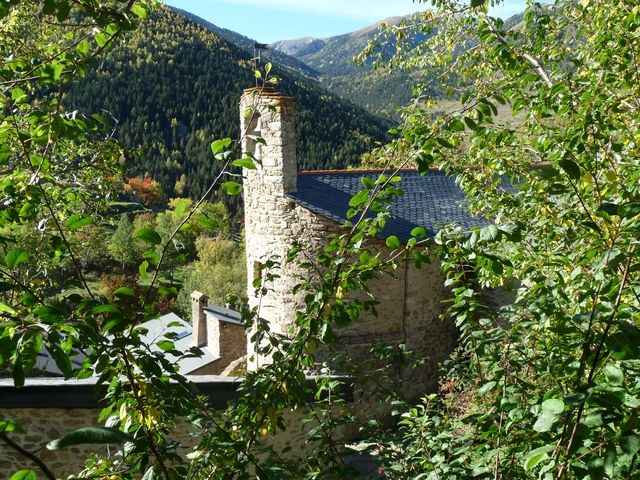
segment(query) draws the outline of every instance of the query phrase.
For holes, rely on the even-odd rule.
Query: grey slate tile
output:
[[[455,178],[440,171],[430,171],[424,176],[414,171],[403,171],[398,174],[402,180],[398,185],[405,193],[392,203],[390,210],[393,218],[389,221],[380,236],[385,237],[396,235],[404,244],[409,240],[411,230],[417,226],[425,228],[429,237],[434,237],[443,225],[456,224],[468,231],[474,226],[485,226],[488,222],[482,218],[471,216],[465,208],[465,195],[455,183]],[[349,201],[356,193],[364,188],[361,181],[362,177],[366,176],[375,180],[378,176],[377,172],[349,171],[337,171],[335,172],[306,172],[298,175],[297,192],[289,195],[295,202],[308,209],[342,224],[346,219]]]

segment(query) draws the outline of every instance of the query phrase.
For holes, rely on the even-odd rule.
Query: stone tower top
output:
[[[245,89],[240,103],[242,144],[243,154],[251,153],[259,163],[258,171],[264,182],[272,185],[276,191],[282,194],[295,192],[297,181],[297,166],[294,117],[295,105],[292,97],[283,96],[272,88],[251,88]],[[256,137],[262,138],[264,142],[256,141]]]

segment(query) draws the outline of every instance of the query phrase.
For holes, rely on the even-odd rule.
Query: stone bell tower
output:
[[[268,289],[263,289],[263,295],[257,295],[253,286],[267,273],[264,268],[269,261],[282,262],[293,241],[291,226],[295,224],[295,203],[285,195],[296,191],[297,173],[294,115],[295,108],[293,98],[284,96],[269,88],[252,88],[244,91],[240,105],[240,119],[243,154],[252,153],[258,164],[255,170],[244,169],[244,188],[246,255],[248,278],[248,295],[250,307],[260,306],[259,316],[269,322],[272,332],[286,333],[291,324],[295,307],[291,298],[291,285],[283,278],[270,283]],[[267,360],[256,356],[250,333],[248,337],[248,369],[255,369]]]
[[[293,98],[280,95],[271,88],[253,88],[245,90],[241,100],[240,124],[243,137],[242,148],[243,154],[252,153],[261,164],[256,171],[245,170],[246,179],[245,184],[249,189],[256,188],[276,194],[292,193],[296,191],[297,171],[296,146],[294,118],[295,107]],[[264,139],[264,144],[256,141],[255,136]],[[261,185],[256,185],[255,181],[259,176]],[[245,187],[245,202],[247,192]]]

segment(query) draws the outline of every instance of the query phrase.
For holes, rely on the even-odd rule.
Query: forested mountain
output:
[[[250,54],[181,14],[163,7],[150,20],[110,53],[97,70],[72,87],[65,101],[75,109],[93,111],[106,111],[117,120],[116,135],[127,148],[137,149],[138,155],[127,158],[129,175],[149,174],[161,183],[170,195],[180,194],[196,197],[203,193],[219,169],[212,158],[209,143],[216,138],[239,136],[238,104],[242,89],[256,84]],[[296,130],[298,141],[298,163],[300,169],[342,168],[357,163],[361,153],[371,149],[375,142],[387,138],[388,123],[322,89],[314,83],[288,69],[275,66],[273,72],[281,78],[278,90],[297,99]],[[233,200],[220,197],[234,207]]]
[[[253,56],[254,50],[255,40],[251,39],[231,30],[219,27],[189,12],[171,6],[171,9],[183,15],[192,21],[202,26],[235,45],[243,49]],[[263,62],[271,62],[281,67],[285,67],[293,71],[311,79],[318,80],[320,76],[319,72],[315,70],[303,62],[292,56],[287,52],[283,52],[278,49],[270,49],[261,51],[260,55]]]
[[[392,17],[352,33],[321,39],[307,37],[295,40],[284,40],[273,43],[271,47],[296,58],[321,74],[320,82],[330,90],[366,108],[370,111],[389,117],[394,117],[398,107],[406,105],[412,98],[412,85],[416,83],[416,75],[409,72],[400,70],[374,69],[372,60],[361,66],[354,63],[353,58],[362,51],[376,34],[381,23],[398,24],[403,17]]]

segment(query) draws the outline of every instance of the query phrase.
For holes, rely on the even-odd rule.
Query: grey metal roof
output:
[[[161,351],[156,342],[164,339],[166,333],[173,332],[179,336],[174,341],[175,349],[180,352],[185,352],[190,348],[194,346],[193,341],[193,332],[192,325],[188,323],[173,313],[168,313],[156,319],[150,320],[136,327],[148,331],[140,337],[142,342],[150,346],[153,351]],[[179,359],[167,352],[165,355],[168,360],[178,364],[178,370],[181,375],[187,375],[221,358],[215,354],[206,346],[201,348],[203,355],[199,357],[188,357]]]
[[[487,221],[481,218],[471,216],[464,207],[465,195],[455,182],[455,177],[450,176],[441,171],[430,171],[424,176],[415,171],[400,171],[401,182],[397,185],[405,192],[391,204],[392,219],[387,224],[380,236],[385,237],[396,235],[404,244],[408,241],[412,229],[418,226],[425,228],[429,237],[434,237],[443,226],[449,224],[456,224],[466,230],[476,226],[487,225]],[[365,176],[375,180],[381,172],[370,171],[333,171],[329,172],[305,172],[298,175],[296,192],[289,195],[295,202],[316,213],[331,219],[341,224],[345,221],[351,197],[364,188],[361,179]]]
[[[168,313],[158,318],[150,320],[139,325],[136,329],[142,329],[146,331],[141,337],[141,341],[155,351],[161,351],[156,342],[165,339],[165,334],[171,332],[177,335],[174,341],[175,349],[180,352],[185,352],[194,346],[193,341],[193,329],[191,324],[185,321],[174,313]],[[203,353],[201,357],[188,357],[179,359],[167,352],[165,356],[171,361],[178,364],[180,375],[188,375],[197,370],[216,361],[220,358],[207,345],[200,348]],[[62,376],[62,373],[49,353],[44,348],[37,356],[36,367],[50,375]],[[80,366],[86,357],[86,353],[79,353],[71,360],[75,367]],[[212,310],[233,311],[220,307],[207,307]]]

